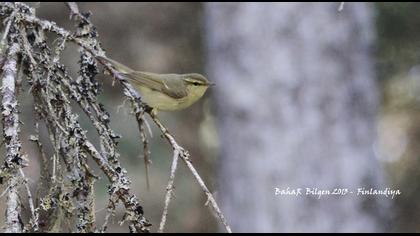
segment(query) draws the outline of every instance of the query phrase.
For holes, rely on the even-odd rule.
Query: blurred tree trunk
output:
[[[347,3],[343,11],[338,12],[339,3],[208,3],[205,7],[207,30],[207,41],[209,57],[209,77],[216,82],[215,95],[221,148],[219,166],[219,198],[228,220],[235,232],[311,231],[320,232],[383,231],[385,220],[383,216],[388,203],[383,196],[357,196],[357,187],[381,188],[382,182],[380,167],[375,158],[373,147],[376,138],[375,129],[375,117],[378,101],[372,61],[370,51],[374,33],[371,5],[363,3]],[[330,190],[337,188],[348,188],[355,193],[344,196],[306,196],[306,187]],[[303,196],[275,196],[274,191],[276,187],[283,189],[303,188]]]

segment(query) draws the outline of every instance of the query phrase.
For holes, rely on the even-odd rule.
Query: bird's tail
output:
[[[97,56],[97,58],[103,62],[111,64],[118,72],[123,73],[130,73],[134,71],[134,70],[114,60],[108,58],[104,56]]]

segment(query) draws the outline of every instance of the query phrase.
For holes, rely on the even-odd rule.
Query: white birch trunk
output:
[[[371,53],[374,32],[371,5],[363,3],[347,3],[341,12],[337,11],[340,3],[207,3],[205,7],[208,53],[208,76],[218,85],[214,88],[221,146],[219,164],[219,197],[223,211],[234,232],[369,232],[382,231],[384,222],[382,217],[386,203],[381,196],[363,197],[353,194],[345,196],[324,196],[319,199],[315,196],[275,196],[273,188],[290,189],[311,187],[321,189],[348,188],[356,192],[359,187],[381,187],[381,171],[374,154],[373,145],[375,141],[375,116],[378,102]]]

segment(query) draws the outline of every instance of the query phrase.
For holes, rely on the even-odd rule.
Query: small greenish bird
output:
[[[190,106],[203,96],[209,86],[214,85],[203,76],[197,73],[181,74],[160,74],[140,71],[136,71],[120,63],[108,58],[99,55],[97,59],[110,64],[140,92],[142,96],[142,100],[153,109],[153,113],[155,114],[156,110],[171,111],[184,109]],[[146,180],[148,189],[150,188],[148,170],[148,166],[151,162],[145,155]]]
[[[100,56],[98,58],[110,64],[140,92],[143,100],[146,104],[154,109],[165,111],[169,111],[180,110],[188,107],[201,98],[209,87],[214,84],[209,81],[202,75],[197,73],[181,74],[160,74],[140,71],[136,71],[120,63],[108,58]]]

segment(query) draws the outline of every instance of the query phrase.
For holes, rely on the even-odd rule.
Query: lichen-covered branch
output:
[[[18,105],[16,94],[16,85],[15,87],[17,72],[17,58],[20,48],[17,43],[11,43],[6,55],[4,64],[2,70],[2,85],[1,90],[2,100],[1,107],[4,141],[5,139],[6,154],[5,161],[1,169],[0,182],[5,181],[8,189],[6,207],[6,232],[17,233],[22,232],[23,226],[21,219],[21,205],[18,193],[19,177],[19,170],[22,164],[21,146],[21,142],[19,138],[20,126],[19,128]]]
[[[0,2],[0,18],[6,22],[0,49],[7,48],[7,54],[0,62],[4,63],[2,81],[2,102],[3,130],[6,149],[6,159],[1,169],[0,178],[6,186],[8,194],[6,232],[59,232],[62,227],[72,225],[75,232],[105,232],[111,216],[115,216],[116,207],[120,202],[126,210],[120,224],[127,223],[130,232],[149,232],[151,225],[144,215],[142,204],[131,188],[131,183],[126,170],[120,165],[120,155],[118,151],[118,140],[120,136],[114,132],[110,126],[110,116],[97,98],[101,91],[100,86],[95,77],[99,72],[98,63],[103,65],[107,71],[122,84],[125,94],[130,100],[137,121],[142,144],[146,169],[146,181],[149,188],[148,169],[150,162],[150,153],[145,128],[145,114],[149,114],[173,148],[173,159],[165,199],[165,204],[159,231],[163,231],[173,190],[173,186],[178,159],[183,159],[205,193],[227,231],[232,232],[208,189],[189,160],[189,154],[175,140],[147,105],[143,104],[137,91],[113,68],[104,61],[100,60],[98,56],[105,56],[105,52],[102,48],[98,39],[99,35],[90,19],[90,13],[82,13],[75,2],[67,3],[72,19],[77,22],[77,30],[73,32],[64,29],[50,21],[42,20],[35,16],[35,10],[23,3]],[[23,158],[20,152],[19,127],[16,92],[17,70],[18,59],[22,66],[24,75],[34,102],[34,133],[29,138],[36,146],[41,162],[41,177],[39,186],[46,189],[38,189],[36,198],[34,199],[22,170]],[[94,184],[97,177],[88,163],[89,158],[93,159],[110,182],[108,190],[109,198],[105,223],[99,230],[96,226]],[[66,66],[60,63],[61,54],[69,42],[79,46],[80,59],[79,64],[79,75],[75,77],[71,76]],[[78,106],[89,119],[96,131],[99,139],[99,145],[95,146],[87,136],[87,131],[79,124],[79,117],[73,106]],[[25,185],[29,206],[30,222],[26,224],[22,222],[21,216],[22,212],[18,188],[21,183]],[[44,149],[39,136],[39,125],[45,125],[52,151],[48,152]],[[47,39],[47,31],[55,36],[54,40]]]
[[[87,158],[91,157],[99,164],[111,183],[109,188],[111,205],[115,208],[119,201],[123,203],[127,210],[123,220],[127,221],[132,232],[148,232],[150,225],[143,215],[143,209],[135,195],[131,193],[129,180],[126,172],[119,163],[119,156],[116,147],[118,136],[109,127],[109,115],[97,101],[99,86],[94,77],[96,68],[95,61],[85,49],[81,48],[80,76],[76,79],[71,78],[65,66],[59,63],[59,57],[67,42],[82,41],[92,46],[97,43],[90,33],[91,28],[86,16],[80,14],[82,21],[79,25],[80,30],[74,34],[58,27],[54,23],[40,20],[33,15],[31,10],[24,3],[1,3],[1,16],[16,15],[16,27],[19,32],[17,39],[25,66],[25,73],[29,78],[30,91],[34,98],[35,117],[46,124],[51,143],[54,148],[54,153],[49,159],[43,150],[37,134],[30,137],[37,144],[44,164],[43,170],[52,169],[52,183],[48,183],[50,190],[40,199],[41,203],[36,211],[41,213],[42,231],[54,231],[76,213],[76,231],[81,232],[96,232],[95,219],[93,181],[95,177],[87,164]],[[86,132],[80,125],[78,121],[78,115],[74,113],[71,104],[71,100],[75,101],[91,120],[97,129],[100,140],[100,151],[99,153],[86,136]],[[57,45],[55,49],[51,49],[47,42],[44,31],[57,32]],[[66,172],[59,171],[63,162]],[[35,124],[38,131],[39,121]]]

